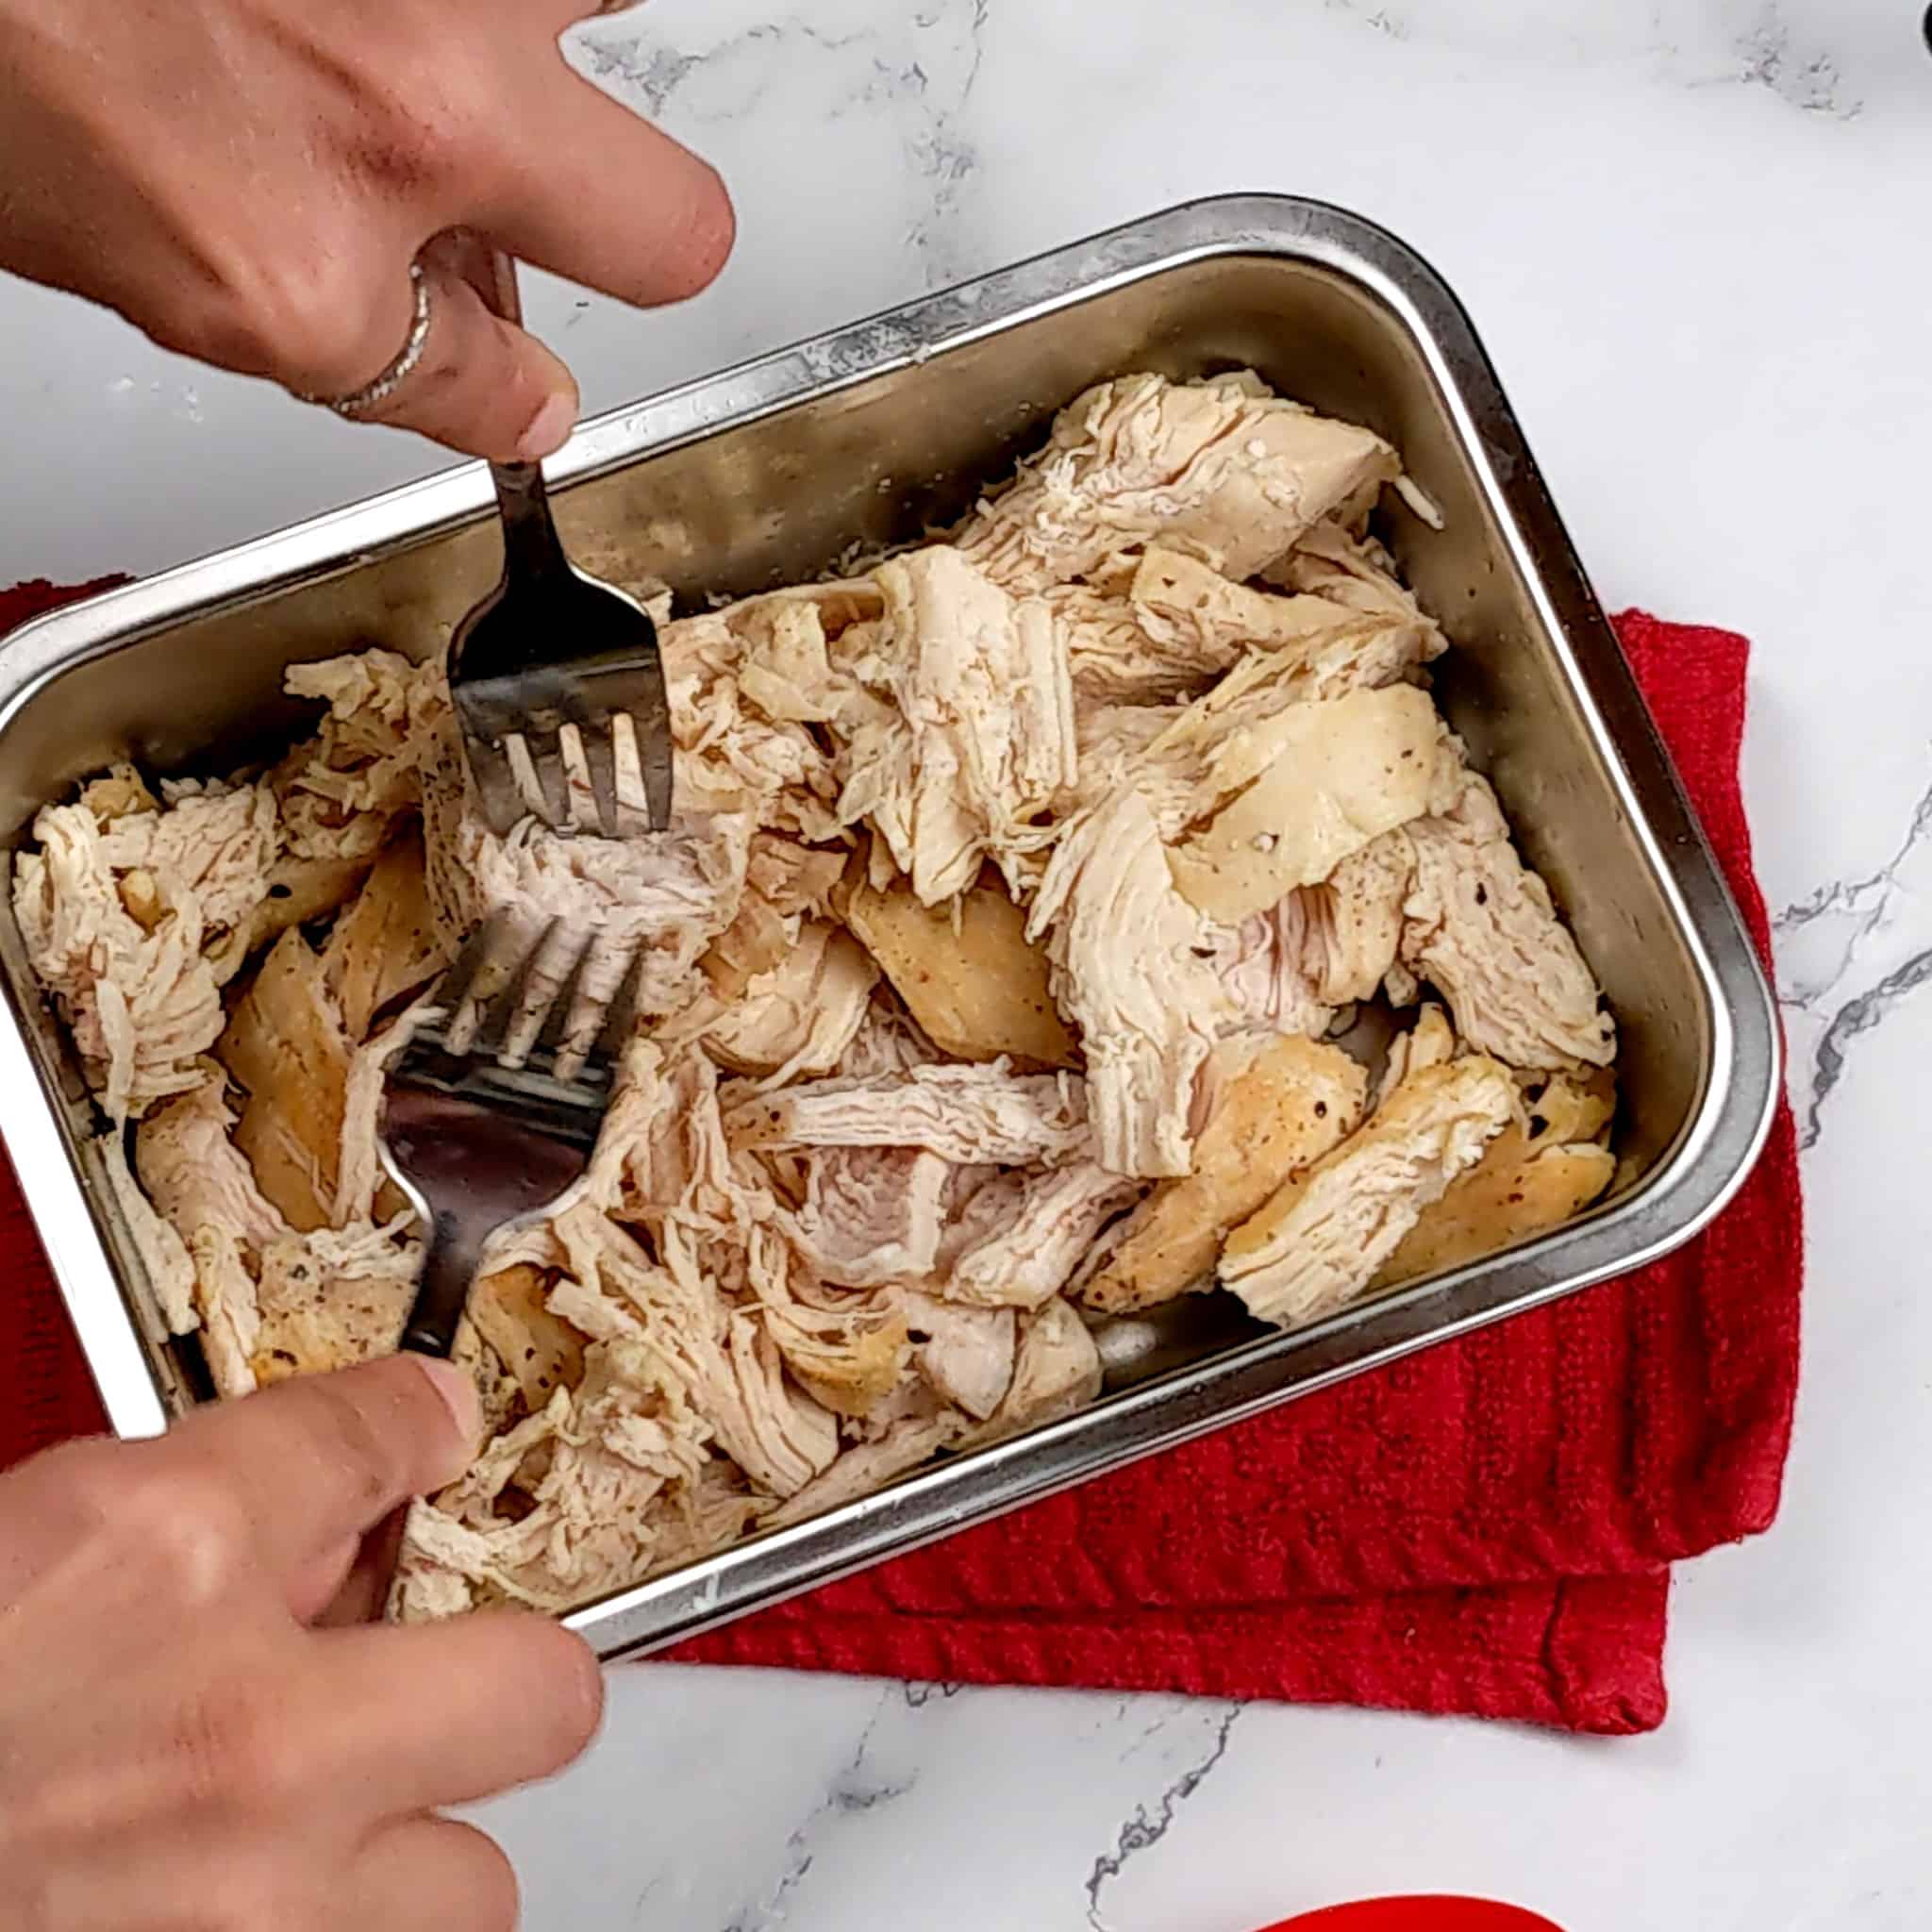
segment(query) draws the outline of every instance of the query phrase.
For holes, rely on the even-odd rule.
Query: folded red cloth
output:
[[[1703,1238],[1656,1266],[1196,1442],[695,1641],[677,1654],[691,1660],[825,1669],[941,1680],[1089,1686],[1467,1712],[1607,1734],[1650,1729],[1661,1720],[1668,1564],[1767,1527],[1777,1505],[1797,1373],[1802,1229],[1792,1121],[1783,1108],[1767,1155],[1731,1208]],[[1769,943],[1738,783],[1748,645],[1738,636],[1629,614],[1617,621],[1627,652],[1761,950]],[[0,1174],[0,1249],[8,1257],[0,1331],[26,1370],[27,1400],[0,1414],[0,1465],[61,1436],[99,1426],[99,1412],[9,1171]],[[0,598],[0,630],[64,594],[38,585]]]

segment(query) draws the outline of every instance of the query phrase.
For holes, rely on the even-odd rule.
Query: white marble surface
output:
[[[1197,192],[1262,187],[1320,194],[1382,219],[1433,258],[1474,312],[1605,599],[1745,629],[1757,641],[1746,782],[1773,902],[1807,1138],[1813,1256],[1802,1415],[1784,1516],[1774,1535],[1685,1573],[1674,1598],[1670,1724],[1653,1739],[1610,1744],[1380,1716],[1034,1694],[930,1694],[866,1684],[626,1669],[615,1674],[608,1734],[580,1770],[486,1811],[524,1870],[532,1932],[1157,1928],[1239,1932],[1328,1900],[1404,1889],[1467,1889],[1533,1904],[1574,1932],[1916,1932],[1929,1918],[1926,1604],[1932,1600],[1932,1212],[1919,1079],[1932,1044],[1932,721],[1923,452],[1931,441],[1932,66],[1911,0],[661,0],[602,28],[587,60],[726,167],[742,214],[741,253],[717,291],[684,313],[643,319],[551,285],[532,304],[599,407]],[[265,391],[162,358],[111,318],[8,284],[0,298],[10,480],[0,488],[0,577],[161,566],[422,471],[435,458],[396,437],[341,427]]]

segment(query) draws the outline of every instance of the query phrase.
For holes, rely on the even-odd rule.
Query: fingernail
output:
[[[481,1437],[482,1420],[480,1399],[469,1374],[450,1363],[421,1356],[411,1356],[449,1411],[462,1447],[464,1460],[456,1473],[459,1474]]]
[[[526,427],[518,444],[518,458],[527,462],[540,460],[559,449],[568,439],[575,424],[576,407],[575,399],[567,393],[558,392],[548,398]]]

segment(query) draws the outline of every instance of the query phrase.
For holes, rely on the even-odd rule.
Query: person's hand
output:
[[[516,1922],[516,1883],[500,1850],[480,1832],[433,1812],[558,1770],[584,1748],[600,1720],[602,1678],[584,1641],[546,1619],[495,1612],[413,1627],[329,1625],[364,1535],[404,1500],[450,1479],[465,1465],[477,1414],[467,1378],[439,1364],[399,1357],[334,1375],[297,1380],[191,1418],[157,1442],[69,1444],[0,1479],[0,1929],[17,1932],[398,1932],[404,1927],[503,1932]]]
[[[662,304],[696,293],[721,269],[734,239],[730,200],[710,167],[572,73],[557,43],[571,22],[600,10],[593,0],[0,0],[0,267],[113,307],[163,346],[318,397],[351,395],[390,368],[410,337],[415,312],[410,262],[424,258],[431,325],[423,360],[370,418],[408,427],[474,456],[536,458],[562,444],[575,417],[578,396],[567,368],[530,336],[495,319],[436,237],[467,228],[516,257],[635,304]]]

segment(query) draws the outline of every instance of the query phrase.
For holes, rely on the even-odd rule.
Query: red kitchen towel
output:
[[[1783,1108],[1767,1155],[1730,1209],[1702,1239],[1654,1267],[1199,1441],[698,1640],[676,1654],[690,1660],[839,1670],[930,1680],[1085,1686],[1466,1712],[1607,1734],[1654,1728],[1665,1711],[1662,1662],[1669,1564],[1767,1527],[1777,1505],[1796,1379],[1802,1229],[1793,1125]],[[1738,784],[1748,646],[1740,637],[1629,614],[1617,622],[1626,650],[1761,949],[1769,941]],[[26,1402],[0,1415],[0,1464],[100,1424],[100,1412],[8,1169],[0,1173],[0,1250],[8,1257],[0,1333],[25,1368]],[[36,584],[0,596],[0,631],[74,592]]]

